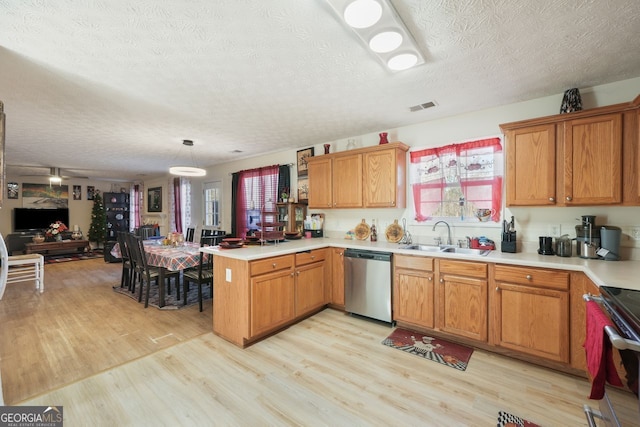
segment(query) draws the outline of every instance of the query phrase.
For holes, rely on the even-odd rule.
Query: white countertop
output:
[[[517,253],[503,253],[498,250],[493,251],[486,256],[450,253],[430,252],[423,252],[416,250],[401,249],[402,245],[385,242],[376,242],[330,238],[313,238],[288,241],[262,246],[247,246],[237,249],[221,249],[217,247],[202,247],[201,251],[220,256],[249,261],[327,247],[335,247],[374,250],[402,254],[486,262],[577,271],[582,271],[598,286],[608,286],[640,290],[640,261],[609,261],[585,259],[577,257],[562,257],[523,252]]]

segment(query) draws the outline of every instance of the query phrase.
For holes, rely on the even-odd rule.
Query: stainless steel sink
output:
[[[401,249],[413,250],[417,250],[423,252],[446,253],[453,253],[471,255],[486,256],[492,251],[482,249],[462,248],[446,245],[437,246],[431,245],[424,245],[414,244],[410,245],[402,246]]]

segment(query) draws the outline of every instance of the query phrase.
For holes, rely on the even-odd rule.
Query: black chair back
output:
[[[194,238],[195,228],[187,228],[186,232],[185,241],[189,242],[193,242],[194,240]]]

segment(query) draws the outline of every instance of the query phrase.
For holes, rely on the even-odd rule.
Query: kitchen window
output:
[[[265,212],[273,212],[277,211],[278,188],[280,167],[275,165],[237,172],[233,174],[232,194],[233,204],[232,233],[237,237],[244,237],[257,226],[259,217]]]
[[[494,137],[411,152],[410,181],[414,204],[415,219],[418,223],[439,218],[446,218],[459,222],[477,222],[480,220],[475,215],[478,209],[487,209],[490,213],[490,221],[499,222],[501,213],[503,169],[503,154],[501,138]]]
[[[220,227],[221,220],[220,215],[220,209],[222,194],[222,185],[221,181],[215,181],[213,182],[204,183],[203,188],[203,210],[204,226],[216,227]]]

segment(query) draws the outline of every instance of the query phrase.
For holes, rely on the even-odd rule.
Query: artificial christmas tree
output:
[[[94,197],[94,202],[92,210],[90,228],[88,234],[89,242],[96,242],[96,247],[100,247],[100,243],[105,242],[106,228],[106,214],[101,194],[99,190],[96,190]]]

